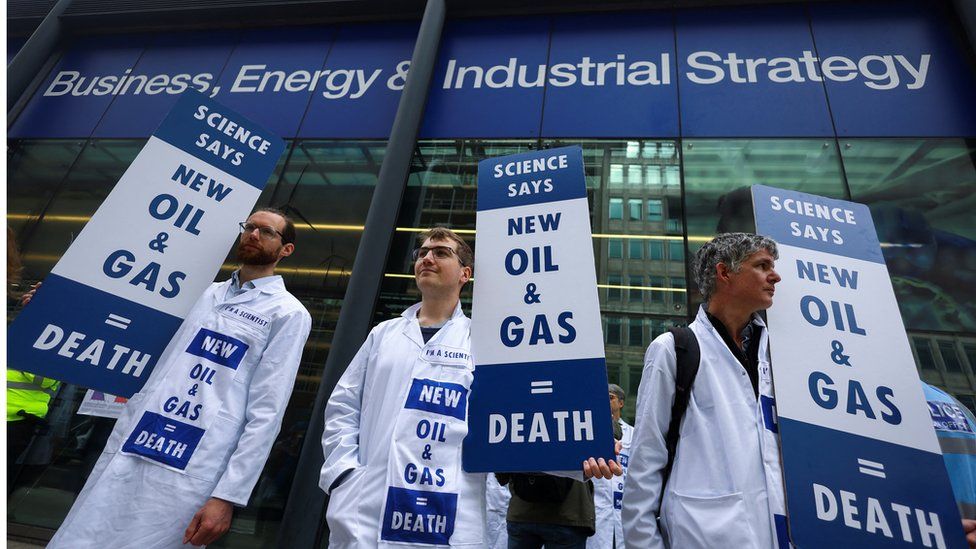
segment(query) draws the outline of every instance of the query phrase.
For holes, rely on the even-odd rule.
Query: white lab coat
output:
[[[507,526],[507,513],[511,497],[511,493],[507,486],[500,486],[493,474],[488,474],[487,478],[486,493],[487,511],[486,532],[486,548],[491,549],[507,549],[508,545]]]
[[[334,389],[325,411],[325,425],[322,442],[325,458],[318,485],[331,494],[326,516],[330,532],[329,547],[334,548],[399,547],[430,547],[424,544],[390,543],[381,539],[381,523],[385,516],[384,506],[393,476],[389,470],[398,420],[406,413],[405,403],[414,381],[414,370],[422,369],[436,376],[447,376],[468,389],[473,378],[473,362],[464,367],[441,365],[429,355],[440,346],[448,343],[470,349],[470,321],[457,306],[451,319],[425,345],[417,318],[420,304],[414,304],[398,318],[383,322],[374,328]],[[452,547],[483,546],[485,538],[485,474],[465,474],[459,469],[448,481],[458,492],[453,534],[449,541]],[[450,437],[442,444],[450,447],[459,463],[461,452],[461,437]],[[334,490],[331,485],[346,471],[351,471]],[[433,453],[445,456],[444,445]],[[416,490],[434,490],[430,487],[417,487]],[[464,427],[466,433],[466,409]]]
[[[258,279],[240,295],[227,297],[231,280],[211,285],[196,303],[165,350],[145,386],[128,401],[96,465],[63,524],[47,547],[56,548],[114,547],[143,549],[182,548],[183,533],[196,512],[212,496],[245,507],[276,437],[292,391],[304,345],[310,331],[311,317],[299,301],[286,291],[280,275]],[[174,428],[174,422],[183,428],[204,430],[197,445],[182,452],[175,464],[135,443],[146,429],[161,439]],[[238,341],[228,356],[235,369],[189,353],[199,335],[212,332]],[[213,377],[193,378],[190,371],[198,364],[214,371]],[[173,397],[192,404],[185,409],[163,405]],[[147,428],[142,419],[157,413],[161,420]]]
[[[627,423],[621,419],[619,423],[622,429],[621,448],[619,459],[623,472],[621,476],[613,478],[614,530],[614,535],[616,542],[615,547],[622,549],[625,545],[621,518],[622,502],[623,494],[629,466],[629,460],[634,432],[634,427]]]
[[[620,521],[619,506],[626,477],[626,464],[633,434],[633,427],[619,418],[618,423],[622,430],[621,449],[618,460],[624,470],[623,475],[610,479],[594,478],[594,500],[596,516],[595,525],[595,534],[587,539],[586,545],[588,549],[611,549],[615,547],[623,547],[623,535]]]
[[[663,469],[667,460],[665,441],[675,389],[676,358],[672,334],[660,335],[648,348],[638,396],[637,421],[629,458],[628,474],[621,515],[627,548],[656,549],[667,547],[686,549],[724,547],[767,549],[778,546],[777,525],[774,515],[785,516],[782,474],[780,468],[778,443],[775,434],[775,421],[769,405],[765,416],[746,373],[701,309],[691,327],[697,337],[701,351],[701,363],[680,428],[680,436],[672,472],[665,491],[660,532],[656,519]],[[768,358],[768,336],[763,328],[759,356],[759,394],[771,396],[772,378]]]

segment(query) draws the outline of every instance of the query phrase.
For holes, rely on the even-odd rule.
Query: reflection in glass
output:
[[[842,153],[853,200],[864,203],[870,207],[906,327],[913,330],[976,332],[976,224],[972,213],[976,210],[976,164],[976,146],[972,140],[954,139],[854,139],[842,142]]]
[[[739,139],[709,140],[683,140],[685,196],[689,259],[706,242],[719,232],[755,232],[750,185],[761,184],[836,198],[846,198],[839,156],[834,142],[821,139]],[[700,301],[700,293],[690,292],[694,310]]]

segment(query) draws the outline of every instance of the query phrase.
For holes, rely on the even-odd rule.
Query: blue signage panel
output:
[[[976,137],[976,81],[970,64],[966,62],[952,39],[944,6],[937,2],[888,1],[873,3],[814,3],[809,6],[813,28],[824,74],[828,96],[839,136]]]
[[[703,10],[681,10],[676,12],[677,47],[682,134],[687,137],[747,137],[832,136],[833,132],[822,83],[816,79],[816,54],[803,5],[740,7]]]
[[[334,27],[299,27],[286,29],[281,28],[249,30],[243,34],[218,82],[219,92],[216,98],[226,105],[268,128],[280,136],[287,138],[295,136],[313,96],[321,97],[322,89],[329,76],[320,74],[335,34]]]
[[[635,137],[640,136],[673,137],[678,136],[677,95],[672,13],[662,10],[649,12],[574,15],[554,17],[548,67],[542,74],[546,81],[544,111],[542,130],[543,137]],[[540,78],[537,72],[531,72],[532,78]]]
[[[88,138],[115,97],[114,93],[120,84],[124,85],[125,70],[134,66],[149,39],[149,35],[117,35],[88,37],[76,40],[66,54],[39,88],[9,130],[8,138],[62,138],[69,137]]]
[[[369,25],[346,25],[341,27],[323,68],[330,72],[322,77],[322,84],[316,89],[299,132],[301,137],[388,138],[393,122],[419,27],[412,22]]]
[[[775,287],[774,304],[767,312],[776,403],[763,402],[764,407],[776,407],[792,540],[797,547],[894,547],[921,546],[960,549],[966,546],[958,511],[905,331],[868,208],[861,204],[757,185],[752,188],[758,232],[777,239],[779,255],[776,267],[782,279]]]
[[[31,302],[8,329],[8,366],[127,398],[142,387],[187,313],[213,280],[225,256],[227,247],[240,234],[237,225],[251,210],[284,148],[282,140],[262,127],[198,93],[186,91],[52,271]],[[241,341],[203,329],[186,352],[230,368],[236,368],[248,347]]]
[[[448,22],[445,26],[420,136],[426,138],[485,137],[534,138],[539,136],[544,89],[544,82],[538,82],[537,74],[541,67],[546,68],[549,45],[550,19],[542,17],[524,18],[461,20]]]
[[[606,395],[607,377],[581,147],[566,147],[488,159],[478,164],[477,256],[475,270],[479,273],[472,306],[472,353],[475,369],[468,414],[468,435],[464,440],[462,460],[465,471],[545,471],[578,470],[587,457],[614,458],[610,413]]]
[[[960,47],[944,30],[954,15],[921,0],[901,0],[891,3],[825,3],[527,17],[454,20],[445,25],[420,136],[426,138],[586,138],[673,137],[679,135],[678,103],[681,107],[680,135],[687,137],[822,137],[843,136],[976,136],[976,79]],[[220,30],[156,35],[126,35],[78,39],[48,77],[8,132],[11,138],[89,137],[124,137],[147,137],[182,90],[196,88],[286,137],[375,139],[389,136],[417,34],[416,22],[239,31]]]
[[[197,90],[209,96],[213,93],[213,86],[225,66],[238,37],[239,31],[207,31],[203,32],[157,34],[135,64],[124,68],[122,72],[124,80],[119,80],[118,93],[94,130],[93,137],[108,138],[141,137],[152,134],[185,90]]]

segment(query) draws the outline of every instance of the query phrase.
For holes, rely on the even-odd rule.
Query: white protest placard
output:
[[[77,411],[78,415],[87,415],[99,417],[118,418],[121,414],[128,399],[122,397],[88,389]]]
[[[488,159],[479,163],[475,283],[472,313],[472,357],[476,366],[468,417],[469,432],[464,442],[463,465],[466,471],[520,471],[579,470],[585,457],[614,458],[603,339],[581,148],[568,147]]]
[[[239,233],[238,222],[245,219],[257,200],[284,147],[282,140],[249,120],[196,93],[184,93],[41,286],[31,302],[8,329],[8,366],[128,398],[140,389],[184,317],[216,275],[229,247]]]
[[[869,208],[861,204],[757,185],[752,188],[758,232],[778,241],[777,271],[781,276],[773,306],[767,311],[779,434],[781,438],[791,536],[797,547],[917,547],[966,548],[960,519]]]

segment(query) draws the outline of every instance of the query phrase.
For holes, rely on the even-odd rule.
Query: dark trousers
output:
[[[549,524],[514,522],[507,522],[508,540],[508,549],[539,549],[543,547],[555,549],[585,549],[587,539],[589,531],[581,527]]]
[[[28,448],[34,436],[37,423],[35,416],[28,415],[24,419],[17,421],[7,421],[7,469],[8,495],[13,491],[16,479],[22,468],[17,462],[20,457]]]

